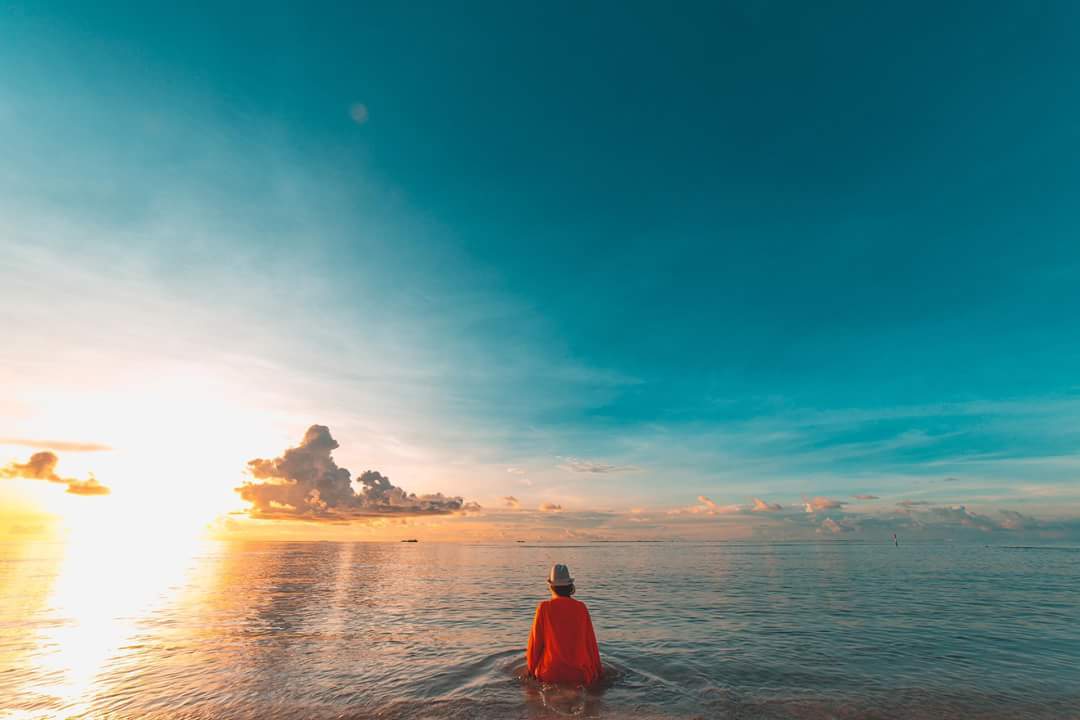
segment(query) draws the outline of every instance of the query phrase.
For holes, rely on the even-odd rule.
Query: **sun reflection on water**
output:
[[[180,599],[184,577],[192,568],[191,561],[208,542],[196,534],[162,541],[135,537],[119,537],[76,527],[66,537],[53,543],[37,543],[37,553],[56,554],[48,572],[22,575],[13,572],[5,584],[5,594],[26,598],[37,607],[26,608],[38,618],[30,631],[31,636],[11,645],[11,666],[21,668],[13,687],[3,689],[17,700],[13,718],[52,716],[77,717],[88,714],[99,692],[101,671],[124,655],[139,628],[156,610]]]

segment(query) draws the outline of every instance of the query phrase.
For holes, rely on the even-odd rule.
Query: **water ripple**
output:
[[[579,717],[882,718],[1080,718],[1080,634],[1077,595],[1080,555],[1075,549],[848,545],[599,544],[564,546],[307,543],[209,544],[174,565],[119,549],[108,559],[126,566],[125,578],[107,581],[72,564],[69,549],[0,545],[0,717],[221,718],[532,718]],[[548,564],[557,560],[571,565],[594,618],[607,673],[604,684],[588,690],[547,686],[522,677],[523,647]]]

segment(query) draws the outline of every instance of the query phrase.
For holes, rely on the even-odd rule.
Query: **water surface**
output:
[[[957,545],[594,543],[573,546],[332,543],[198,543],[166,550],[137,542],[123,548],[23,542],[0,544],[0,718],[527,718],[584,717],[833,718],[1080,718],[1079,550],[1070,548],[1031,549]],[[569,563],[594,620],[609,681],[590,692],[544,687],[520,678],[525,640],[547,568],[554,561]]]

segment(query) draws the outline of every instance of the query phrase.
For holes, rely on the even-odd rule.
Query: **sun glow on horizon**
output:
[[[66,493],[57,484],[38,480],[5,480],[0,491],[26,509],[58,517],[69,531],[92,525],[108,533],[182,532],[192,528],[200,530],[222,515],[244,506],[233,489],[243,480],[246,461],[280,442],[279,417],[262,410],[245,384],[225,374],[192,367],[174,367],[158,373],[147,373],[101,388],[36,386],[21,389],[20,397],[25,407],[37,409],[23,417],[5,436],[86,439],[109,446],[109,451],[89,452],[58,451],[58,472],[65,477],[94,477],[111,492],[101,497],[81,497]],[[0,446],[0,464],[24,460],[33,449],[8,443]]]

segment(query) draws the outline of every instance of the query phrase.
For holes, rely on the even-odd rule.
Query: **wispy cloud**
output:
[[[634,472],[641,469],[632,465],[618,465],[571,457],[563,457],[558,467],[568,471],[582,473],[604,474],[626,472]]]
[[[873,500],[880,499],[879,496],[874,495],[870,494],[858,494],[851,496],[855,499],[860,500]]]
[[[506,496],[502,498],[505,507],[512,509],[519,509],[521,505],[520,501],[516,497],[512,496]]]
[[[561,512],[563,509],[561,505],[549,502],[545,502],[538,506],[538,510],[543,513],[550,513]]]
[[[59,451],[64,452],[101,452],[113,450],[110,446],[101,443],[54,440],[29,439],[21,438],[0,438],[0,445],[7,445]]]

